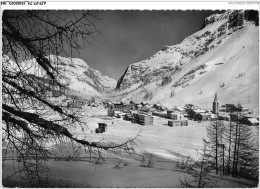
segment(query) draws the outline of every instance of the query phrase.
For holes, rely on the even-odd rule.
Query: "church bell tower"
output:
[[[214,98],[212,111],[217,117],[219,113],[219,104],[218,100],[217,93],[215,93],[215,97]]]

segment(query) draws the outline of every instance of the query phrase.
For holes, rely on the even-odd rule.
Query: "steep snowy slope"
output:
[[[226,32],[227,23],[226,23],[228,16],[231,12],[227,12],[220,15],[214,15],[216,18],[214,24],[212,24],[209,21],[205,22],[211,26],[207,27],[196,33],[184,39],[182,43],[176,45],[170,46],[166,46],[158,52],[152,56],[145,60],[129,65],[124,74],[119,80],[117,84],[117,88],[124,89],[131,87],[131,85],[136,83],[141,82],[145,84],[164,76],[165,72],[170,72],[175,73],[178,69],[191,60],[196,57],[206,52],[216,44],[223,36]]]
[[[157,53],[148,59],[128,66],[127,70],[117,83],[117,88],[122,90],[119,94],[129,92],[124,99],[131,99],[139,101],[143,100],[157,103],[159,102],[169,107],[176,105],[184,106],[187,102],[211,109],[211,105],[214,97],[214,93],[218,93],[220,103],[241,103],[246,106],[253,109],[258,110],[259,98],[259,26],[255,26],[254,22],[246,20],[243,26],[237,26],[230,18],[230,14],[239,14],[239,12],[227,12],[221,14],[212,15],[205,19],[205,25],[203,29],[184,39],[182,43],[172,46],[167,46]]]
[[[87,65],[87,63],[80,59],[76,58],[68,58],[62,57],[50,56],[51,60],[56,62],[58,58],[58,64],[59,70],[68,78],[70,85],[69,83],[69,88],[82,94],[82,95],[86,95],[90,96],[92,95],[96,95],[100,96],[105,90],[113,89],[116,85],[116,81],[113,79],[92,68]]]

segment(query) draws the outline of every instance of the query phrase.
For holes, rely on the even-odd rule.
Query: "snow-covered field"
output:
[[[137,187],[144,188],[179,188],[180,184],[179,179],[184,179],[184,172],[173,170],[173,163],[168,163],[167,169],[163,168],[153,168],[155,167],[147,168],[146,167],[127,165],[116,169],[114,165],[108,164],[94,165],[87,162],[77,161],[56,161],[52,160],[48,162],[49,168],[50,166],[49,177],[55,179],[57,184],[60,182],[67,183],[69,187],[73,187],[73,186],[85,188],[91,187],[98,188],[109,188],[111,187],[116,188],[120,187],[121,188],[129,187],[133,188]],[[225,177],[218,183],[218,187],[225,188],[234,188],[251,187],[255,187],[258,185],[255,182],[237,178]],[[3,179],[8,173],[10,174],[12,170],[11,167],[11,163],[10,161],[5,164],[4,169],[7,169],[3,173]]]
[[[153,125],[144,126],[117,118],[110,119],[103,119],[96,117],[101,115],[105,116],[107,112],[106,108],[85,106],[82,111],[85,120],[88,126],[84,128],[84,132],[80,129],[75,129],[74,132],[79,138],[86,138],[93,141],[112,141],[117,143],[121,143],[137,136],[136,145],[132,146],[135,150],[135,154],[129,155],[123,152],[117,153],[104,153],[105,160],[100,164],[90,163],[88,158],[89,154],[82,151],[81,157],[80,161],[61,161],[49,160],[48,164],[50,168],[49,175],[50,177],[58,180],[62,179],[76,184],[81,187],[180,187],[179,179],[183,178],[185,173],[175,168],[176,161],[185,156],[196,156],[196,150],[201,148],[202,142],[202,138],[206,136],[206,123],[200,123],[189,120],[189,126],[179,127],[171,127],[167,126],[167,119],[155,117]],[[219,183],[219,187],[240,187],[244,186],[248,181],[242,180],[238,180],[231,178],[225,178]],[[107,132],[101,134],[92,132],[98,127],[98,123],[108,123],[108,128]],[[11,167],[13,166],[11,161],[6,161],[3,170],[3,178],[12,173]],[[142,166],[148,162],[151,156],[152,165],[148,167]]]
[[[84,119],[86,120],[88,126],[84,130],[87,132],[83,133],[80,129],[74,130],[74,134],[81,138],[87,137],[89,140],[98,141],[100,140],[105,141],[111,141],[119,143],[126,141],[137,136],[137,144],[136,151],[140,153],[144,153],[148,152],[165,158],[176,159],[172,152],[181,154],[185,156],[192,156],[196,155],[196,150],[199,150],[202,144],[202,138],[206,136],[206,123],[198,123],[194,121],[188,120],[189,126],[177,127],[168,127],[168,119],[161,118],[154,116],[154,125],[148,125],[144,126],[136,123],[132,123],[118,118],[112,118],[111,120],[98,118],[96,117],[91,117],[91,115],[107,115],[107,109],[97,107],[97,108],[86,106],[84,110],[88,116]],[[98,128],[98,123],[106,123],[108,126],[108,131],[104,133],[100,134],[94,133],[95,128]]]

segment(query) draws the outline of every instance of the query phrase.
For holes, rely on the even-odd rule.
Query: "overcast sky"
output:
[[[91,41],[92,45],[88,45],[84,51],[81,51],[80,56],[76,53],[75,56],[84,60],[88,63],[88,65],[117,80],[124,72],[128,65],[145,59],[151,56],[166,45],[172,45],[180,43],[184,38],[194,33],[200,29],[205,18],[206,17],[214,13],[218,13],[220,11],[141,11],[120,11],[118,10],[114,11],[93,11],[94,15],[103,20],[94,20],[96,26],[101,32],[95,34],[95,40]]]

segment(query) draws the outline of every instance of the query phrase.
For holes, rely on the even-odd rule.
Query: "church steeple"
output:
[[[212,112],[216,115],[218,116],[219,112],[219,104],[218,100],[217,93],[215,93],[215,97],[214,98]]]
[[[216,94],[215,92],[214,102],[218,102],[217,92]]]

